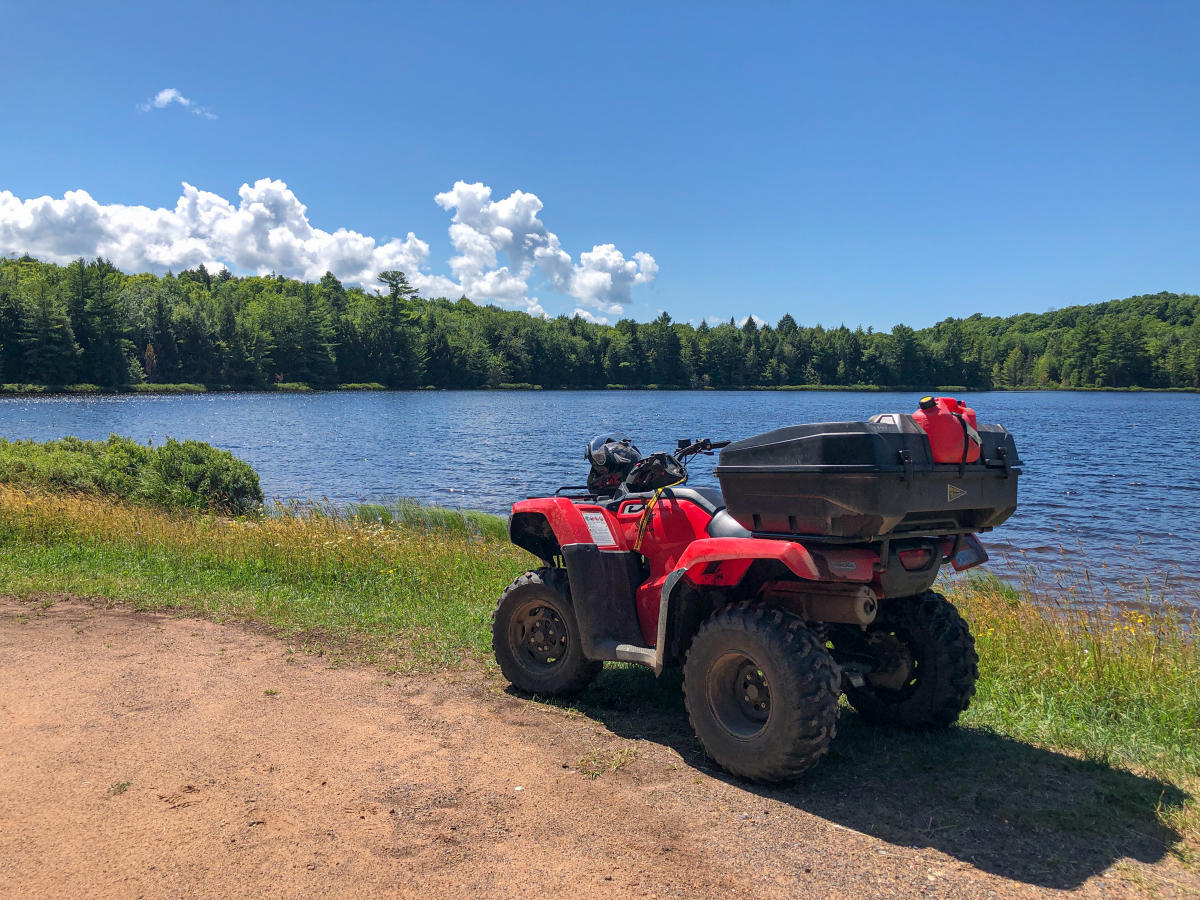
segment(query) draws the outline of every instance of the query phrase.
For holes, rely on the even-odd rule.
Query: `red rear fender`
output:
[[[737,584],[754,560],[777,560],[799,578],[812,581],[821,579],[820,571],[812,556],[804,546],[790,541],[749,538],[711,538],[693,541],[679,557],[673,571],[639,588],[639,615],[646,638],[656,647],[654,667],[656,674],[661,673],[665,662],[668,621],[673,592],[681,579],[685,577],[694,584]]]
[[[747,561],[759,559],[772,559],[782,563],[799,578],[810,580],[819,580],[820,572],[812,556],[802,545],[788,541],[770,540],[754,538],[712,538],[692,542],[676,562],[675,571],[684,570],[692,581],[702,577],[701,571],[711,563],[729,561]]]

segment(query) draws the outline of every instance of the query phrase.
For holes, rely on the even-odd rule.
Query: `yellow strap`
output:
[[[640,552],[646,529],[649,524],[652,510],[664,490],[682,483],[686,480],[686,476],[673,483],[656,489],[652,497],[647,502],[641,517],[638,522],[637,533],[634,546],[635,551]]]

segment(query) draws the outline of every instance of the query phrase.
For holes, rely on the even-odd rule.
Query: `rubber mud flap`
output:
[[[623,551],[602,551],[594,544],[570,544],[561,548],[570,584],[572,601],[579,629],[582,648],[587,658],[604,660],[617,659],[612,650],[619,644],[644,645],[636,611],[636,589],[643,579],[642,567],[637,554]]]

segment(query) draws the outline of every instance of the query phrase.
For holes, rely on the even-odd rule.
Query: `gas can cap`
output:
[[[919,400],[919,409],[928,410],[934,408],[937,404],[935,398],[931,396],[925,396]]]

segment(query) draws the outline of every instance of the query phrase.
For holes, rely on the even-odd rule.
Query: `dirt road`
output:
[[[1066,889],[1089,897],[1134,893],[1122,857],[1152,863],[1165,893],[1185,893],[1197,886],[1165,852],[1164,835],[1148,812],[1079,823],[1073,792],[1112,789],[1117,774],[1086,768],[1064,757],[960,729],[953,746],[966,770],[949,781],[938,772],[946,748],[931,749],[929,766],[890,766],[886,739],[847,715],[837,754],[796,785],[766,791],[730,781],[708,767],[688,730],[673,684],[647,686],[648,671],[608,671],[583,713],[525,701],[479,672],[406,678],[358,667],[331,667],[328,658],[292,651],[285,641],[237,626],[61,601],[50,606],[0,599],[0,896],[303,896],[307,895],[773,897],[955,896],[1040,896]],[[1019,799],[1031,777],[1062,800]],[[1146,798],[1158,798],[1162,787],[1146,782]]]

